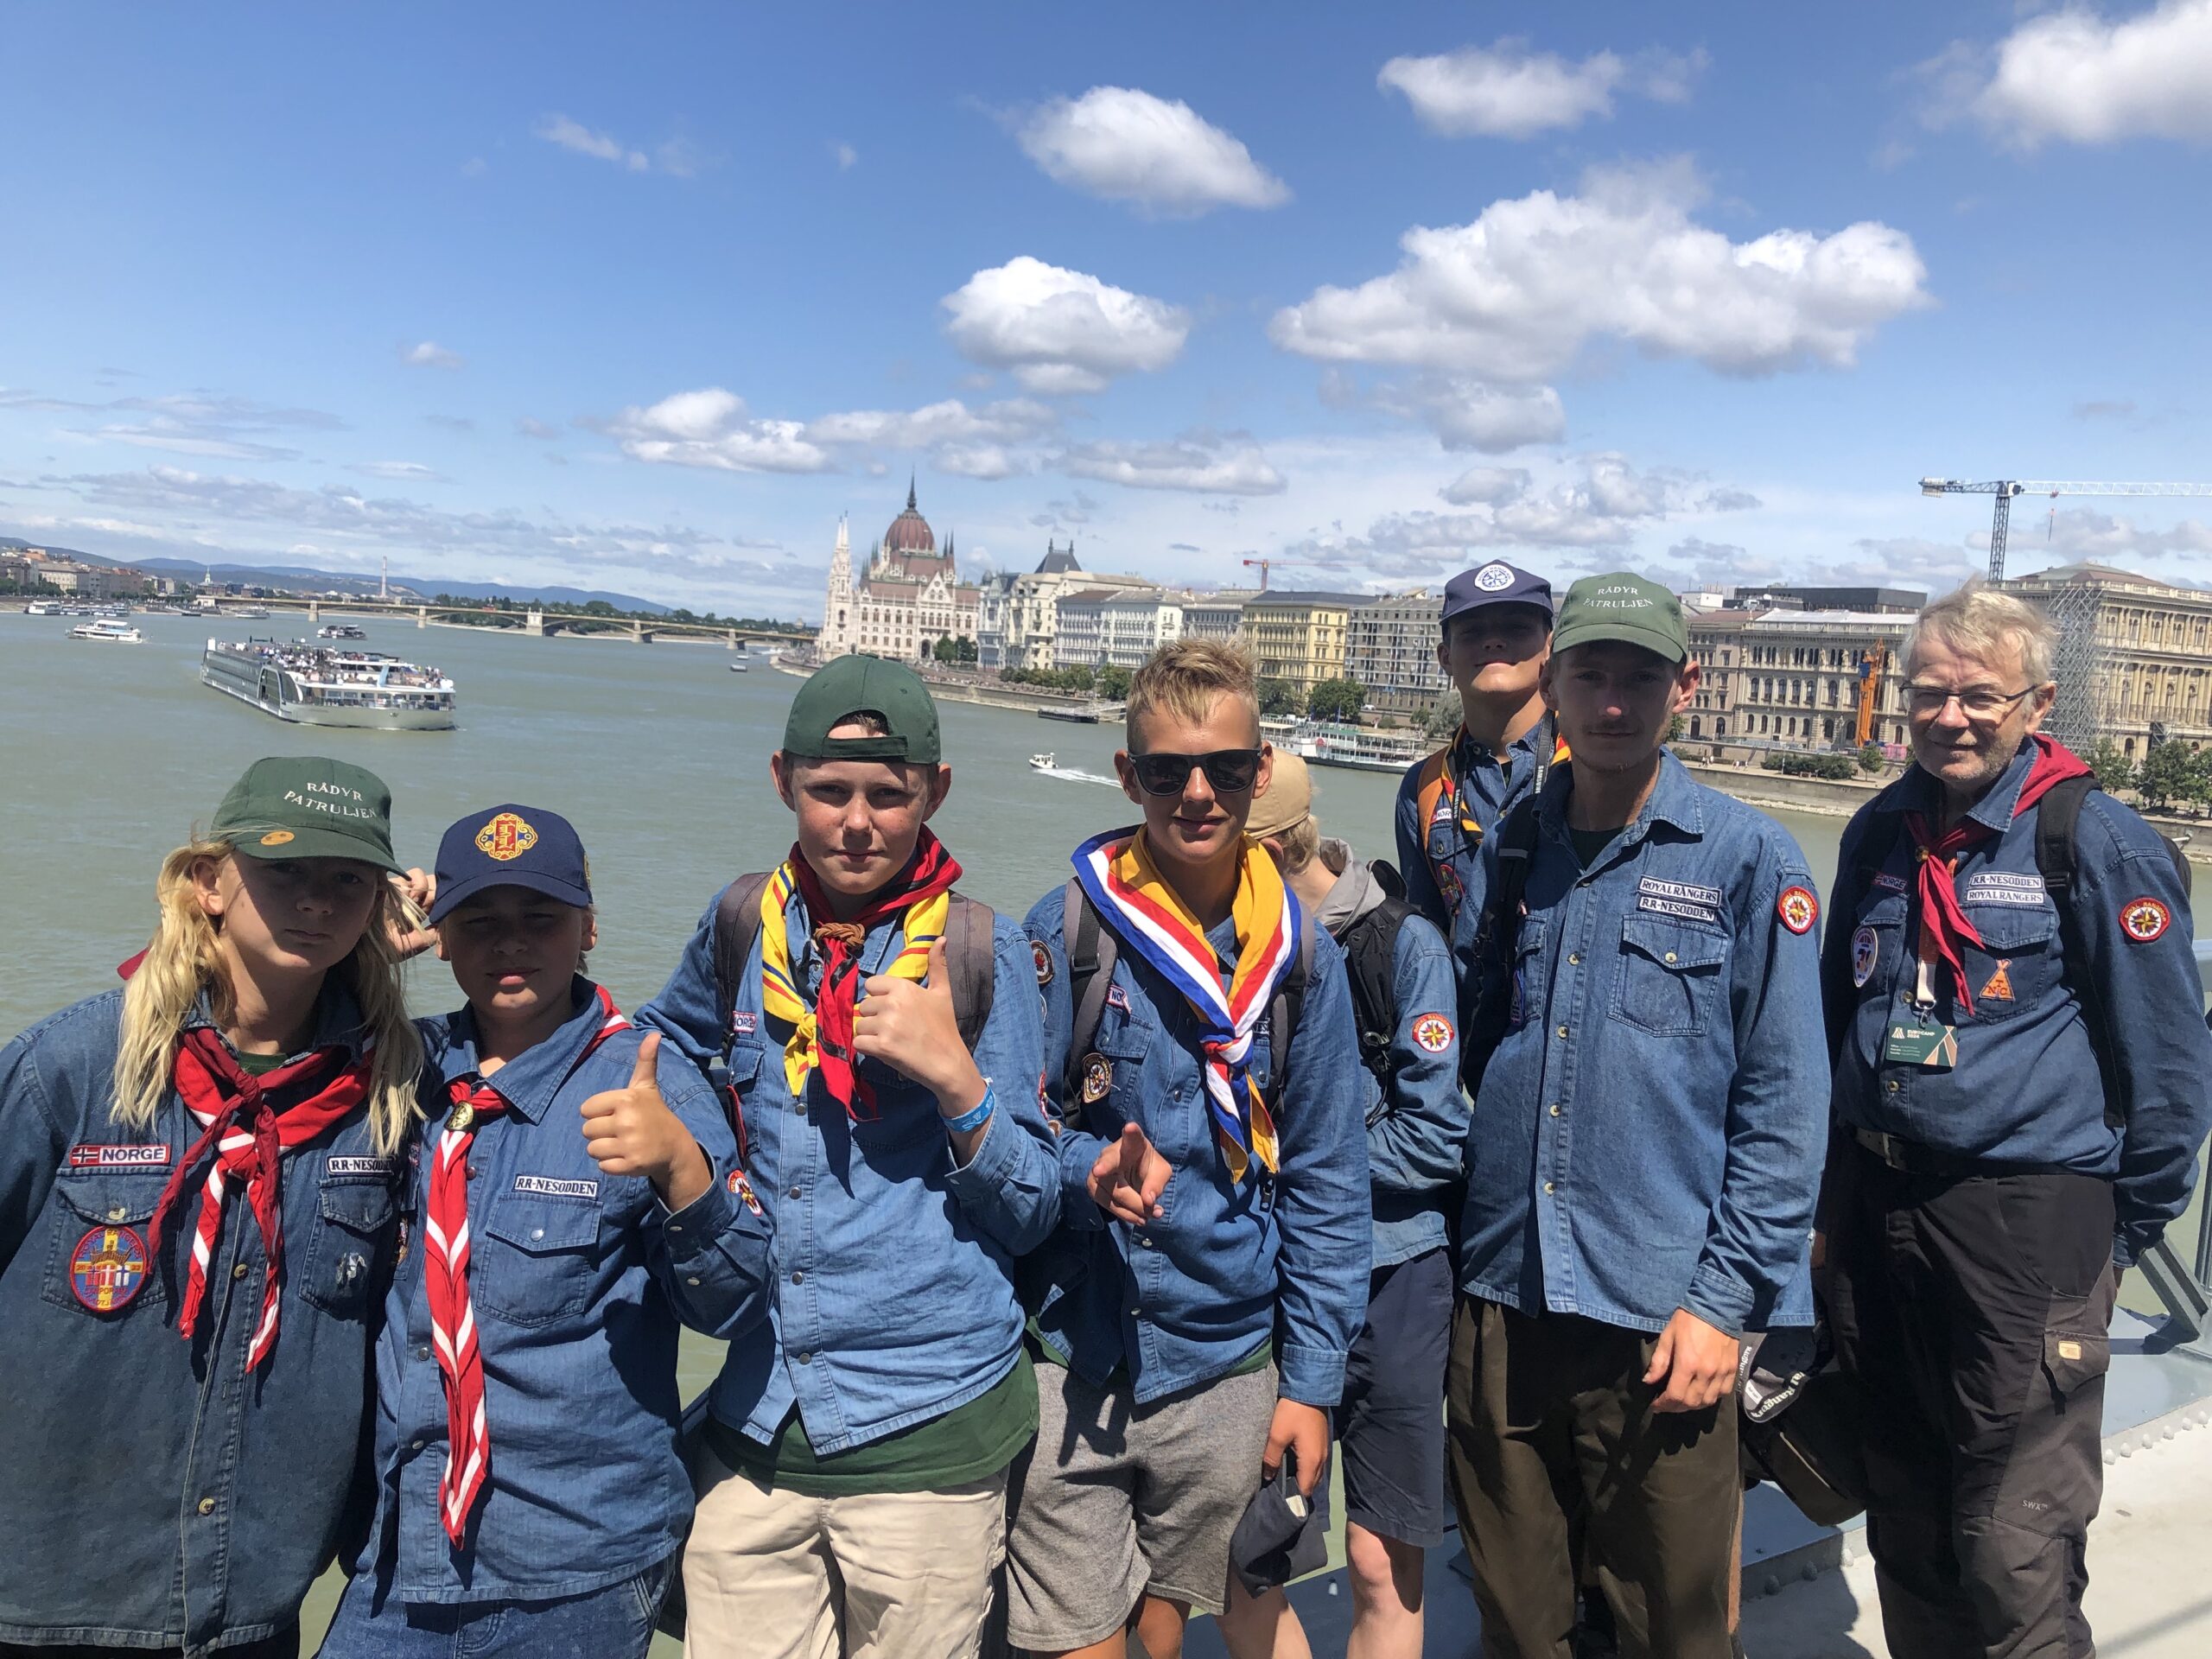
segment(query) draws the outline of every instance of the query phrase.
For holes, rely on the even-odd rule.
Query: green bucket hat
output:
[[[938,713],[927,687],[916,672],[900,664],[855,653],[838,658],[815,672],[798,690],[789,711],[783,747],[786,755],[829,760],[879,760],[936,765],[942,758]],[[836,725],[863,710],[880,715],[888,729],[882,734],[833,738],[829,734]]]
[[[367,861],[395,874],[401,873],[391,848],[390,792],[382,779],[363,768],[324,757],[267,757],[252,764],[224,798],[209,830],[213,837],[229,842],[238,854],[264,860],[340,857]]]
[[[1679,665],[1689,656],[1686,624],[1679,601],[1671,591],[1660,583],[1629,572],[1616,572],[1586,577],[1573,583],[1559,609],[1551,641],[1554,658],[1577,645],[1602,641],[1621,641],[1645,648]]]

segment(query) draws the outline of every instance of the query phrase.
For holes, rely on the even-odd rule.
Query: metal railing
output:
[[[2140,1256],[2135,1265],[2170,1315],[2174,1342],[2202,1351],[2208,1331],[2212,1331],[2212,1170],[2201,1163],[2193,1216],[2196,1228],[2193,1264],[2185,1266],[2169,1239],[2164,1239]],[[2197,940],[2195,948],[2201,983],[2212,999],[2212,940]]]

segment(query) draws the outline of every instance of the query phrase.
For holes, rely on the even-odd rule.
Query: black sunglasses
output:
[[[1216,794],[1237,794],[1251,790],[1255,783],[1262,752],[1257,747],[1219,750],[1202,754],[1158,752],[1130,755],[1131,767],[1140,786],[1147,794],[1162,797],[1181,793],[1193,768],[1202,769]]]

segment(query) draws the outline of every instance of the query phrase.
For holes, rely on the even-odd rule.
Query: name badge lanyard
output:
[[[1465,790],[1461,785],[1457,766],[1457,741],[1447,762],[1447,779],[1450,784],[1457,820],[1464,843],[1471,853],[1478,849],[1485,834]],[[1531,781],[1531,794],[1541,795],[1548,779],[1556,747],[1555,717],[1548,710],[1530,734],[1535,763]],[[1502,766],[1510,780],[1510,751]]]
[[[1956,1027],[1936,1020],[1932,942],[1923,918],[1916,931],[1914,988],[1910,1020],[1897,1019],[1891,1021],[1882,1058],[1887,1062],[1916,1065],[1931,1070],[1949,1070],[1957,1064]]]

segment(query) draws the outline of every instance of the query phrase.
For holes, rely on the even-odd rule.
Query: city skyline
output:
[[[1986,563],[1987,498],[1921,499],[1918,477],[2205,478],[2202,215],[2190,215],[2212,130],[2212,0],[2054,10],[1991,0],[1933,16],[1898,3],[1820,17],[1741,7],[1315,10],[1272,21],[1138,5],[1106,16],[977,4],[944,16],[868,7],[835,20],[674,8],[648,33],[623,20],[410,7],[257,20],[20,12],[3,27],[26,76],[10,105],[30,143],[0,161],[16,233],[0,287],[0,533],[117,558],[180,557],[372,571],[385,556],[462,581],[617,588],[702,610],[768,609],[817,621],[838,516],[871,543],[915,471],[924,512],[958,541],[963,570],[1026,569],[1071,535],[1089,568],[1234,587],[1268,557],[1278,586],[1402,590],[1497,556],[1565,580],[1626,564],[1687,586],[1800,580],[1948,587]],[[2201,503],[2023,498],[2012,520],[2013,571],[2088,557],[2189,584],[2212,580],[2212,531]]]

